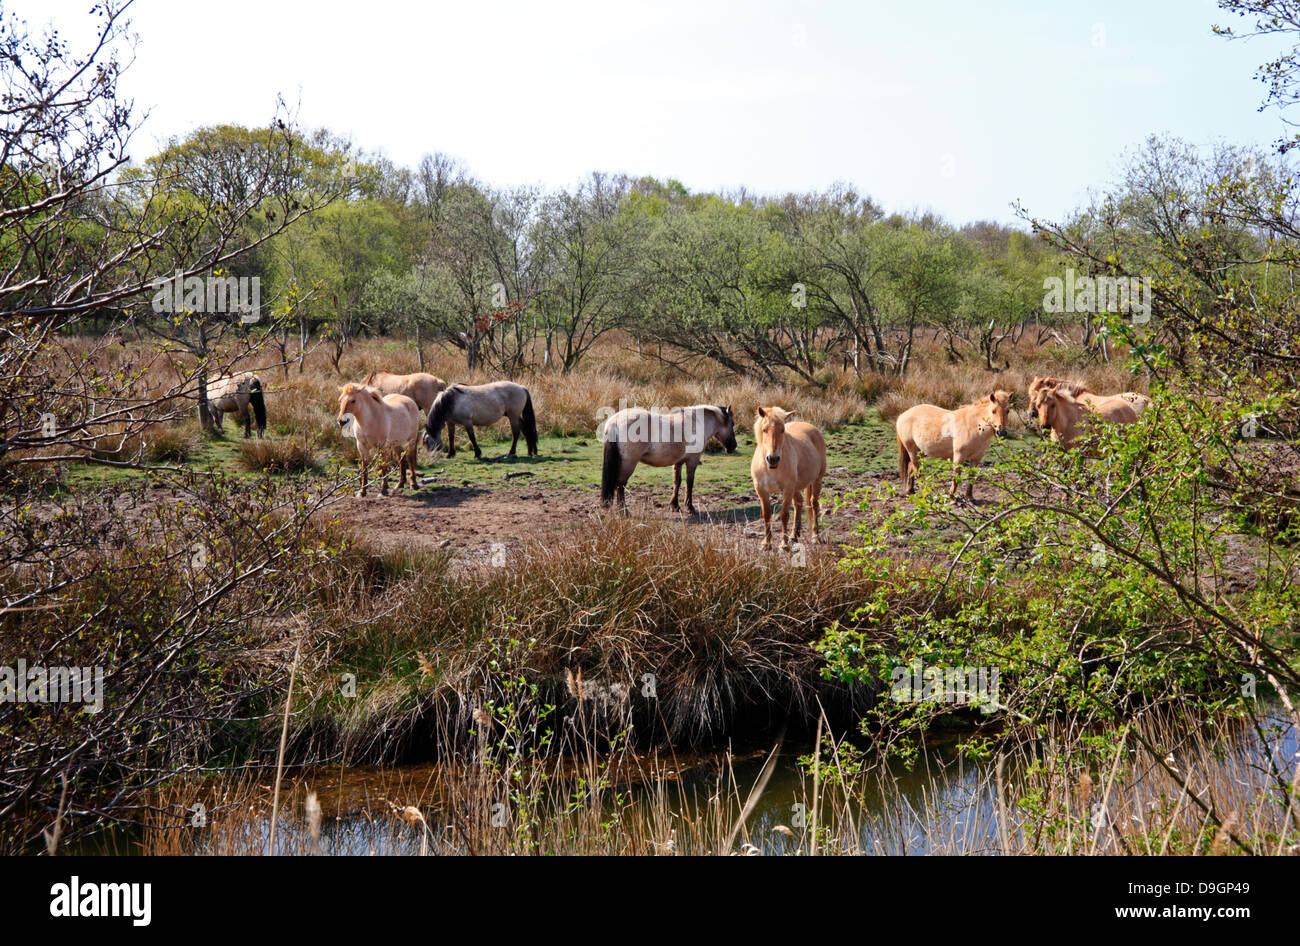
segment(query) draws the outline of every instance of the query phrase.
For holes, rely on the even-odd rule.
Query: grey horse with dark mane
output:
[[[617,412],[605,422],[602,433],[604,442],[601,489],[602,503],[608,507],[617,494],[621,507],[626,508],[625,486],[639,462],[658,467],[674,466],[674,489],[672,508],[678,511],[683,466],[687,475],[687,510],[696,516],[693,500],[694,475],[708,441],[715,438],[729,454],[738,449],[734,428],[734,413],[731,407],[701,404],[660,413],[640,408],[630,408]]]
[[[250,413],[256,421],[258,439],[263,437],[267,421],[262,382],[256,374],[249,372],[242,374],[218,378],[207,383],[208,408],[217,430],[221,430],[223,414],[234,413],[244,424],[244,437],[251,437],[251,424]]]
[[[483,458],[475,436],[474,426],[494,424],[503,417],[509,419],[513,441],[507,456],[514,457],[521,432],[526,441],[529,456],[538,456],[538,433],[531,395],[524,386],[508,381],[498,381],[480,385],[453,384],[437,395],[428,413],[423,441],[431,453],[442,448],[442,426],[447,426],[447,457],[453,457],[455,453],[453,424],[459,424],[465,428],[477,459]]]

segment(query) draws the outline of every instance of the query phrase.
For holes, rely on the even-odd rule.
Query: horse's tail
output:
[[[525,401],[521,418],[523,431],[528,447],[529,454],[534,455],[538,453],[538,433],[536,419],[531,395],[525,388]]]
[[[613,500],[618,484],[618,480],[622,465],[622,459],[619,444],[613,437],[613,432],[607,424],[603,456],[601,490],[601,500],[603,505],[608,506]]]
[[[259,378],[255,375],[250,379],[249,388],[249,403],[252,408],[259,433],[265,429],[267,417],[262,384]]]

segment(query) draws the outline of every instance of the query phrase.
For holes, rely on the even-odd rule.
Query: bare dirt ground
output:
[[[337,516],[377,550],[388,551],[403,548],[448,549],[458,557],[473,560],[490,554],[494,543],[509,545],[525,538],[542,539],[608,513],[593,492],[571,488],[440,486],[435,489],[382,496],[373,491],[368,497],[347,496],[330,505],[328,514]],[[720,534],[759,543],[763,534],[760,508],[755,494],[729,491],[696,491],[697,518],[670,509],[671,493],[649,487],[628,487],[628,513],[634,517],[679,522],[685,527],[714,529]],[[877,476],[854,477],[854,483],[827,484],[823,494],[821,519],[823,544],[832,549],[850,538],[860,514],[855,508],[832,513],[834,495],[879,481]],[[779,519],[773,515],[774,542],[779,540]],[[803,539],[808,539],[809,522],[805,518]]]

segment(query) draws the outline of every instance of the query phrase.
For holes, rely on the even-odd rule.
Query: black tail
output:
[[[261,380],[255,376],[251,380],[249,386],[249,403],[252,408],[259,434],[265,430],[267,417]]]
[[[526,391],[526,399],[521,418],[523,431],[528,447],[529,456],[538,455],[538,433],[535,414],[530,393]]]
[[[603,505],[608,506],[614,498],[622,465],[622,460],[618,442],[613,439],[612,432],[607,425],[603,457],[601,488],[601,500]]]

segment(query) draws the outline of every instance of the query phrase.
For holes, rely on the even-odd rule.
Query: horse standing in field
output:
[[[1036,417],[1042,429],[1050,431],[1052,440],[1069,449],[1076,445],[1082,422],[1094,417],[1106,422],[1117,423],[1135,423],[1139,417],[1135,406],[1120,397],[1110,399],[1113,403],[1104,404],[1101,409],[1089,408],[1067,390],[1061,387],[1043,389],[1039,395]]]
[[[978,466],[994,436],[1005,437],[1011,397],[1009,392],[998,390],[988,396],[951,412],[929,404],[917,405],[903,412],[896,420],[896,432],[899,449],[899,473],[910,494],[915,492],[920,455],[952,461],[952,480],[950,496],[957,496],[959,469],[961,465]],[[966,499],[973,500],[973,477],[967,477]]]
[[[781,495],[781,548],[789,548],[787,529],[791,504],[794,508],[794,541],[799,539],[806,497],[814,543],[819,537],[820,494],[823,478],[827,470],[827,448],[821,431],[811,424],[793,419],[794,414],[779,407],[758,407],[754,429],[756,445],[751,465],[751,477],[760,502],[764,523],[764,549],[771,548],[771,496]]]
[[[402,394],[415,401],[422,416],[427,415],[437,394],[444,390],[447,386],[444,381],[429,373],[395,374],[382,370],[371,371],[363,383],[373,388],[381,394]]]
[[[258,439],[263,438],[267,420],[262,381],[256,374],[249,372],[243,374],[220,377],[206,384],[208,408],[217,430],[222,430],[223,414],[234,413],[244,424],[244,438],[251,437],[251,416],[256,419]]]
[[[374,388],[348,383],[341,390],[337,420],[344,434],[356,438],[361,470],[361,487],[357,495],[364,497],[367,491],[369,465],[373,454],[378,454],[382,481],[381,495],[388,495],[388,471],[390,457],[396,457],[400,469],[398,491],[405,483],[406,473],[409,468],[413,490],[419,485],[416,469],[416,453],[419,440],[421,415],[415,401],[405,395],[393,394],[381,396]]]
[[[431,453],[442,447],[442,426],[447,426],[447,457],[454,457],[454,423],[465,427],[477,460],[483,457],[475,436],[474,425],[493,425],[504,416],[509,420],[513,440],[507,456],[515,458],[517,442],[521,432],[526,440],[529,456],[538,456],[538,433],[531,394],[524,386],[508,381],[498,381],[480,385],[452,384],[435,397],[428,413],[425,428],[424,443]]]
[[[1080,383],[1049,377],[1035,377],[1029,384],[1029,409],[1031,416],[1037,413],[1041,399],[1047,391],[1057,390],[1066,392],[1087,409],[1104,416],[1108,419],[1123,422],[1122,418],[1127,416],[1122,406],[1128,404],[1137,416],[1151,403],[1151,398],[1145,394],[1129,391],[1114,395],[1100,395]]]
[[[617,492],[621,508],[626,508],[625,486],[639,462],[658,467],[674,466],[674,489],[672,509],[680,511],[679,501],[682,469],[687,471],[687,509],[691,515],[698,515],[693,503],[693,486],[695,473],[708,440],[716,438],[729,454],[735,452],[734,414],[731,408],[713,405],[693,405],[661,414],[640,408],[628,408],[614,414],[605,422],[601,492],[602,505],[609,506]]]

